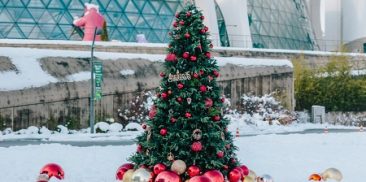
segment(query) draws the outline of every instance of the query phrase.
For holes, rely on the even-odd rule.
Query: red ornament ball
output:
[[[231,171],[230,171],[228,176],[229,182],[239,182],[240,178],[241,179],[242,176],[241,172],[237,169],[235,168]]]
[[[222,168],[225,170],[228,170],[229,169],[228,165],[224,165]]]
[[[197,57],[195,56],[191,56],[190,59],[193,63],[194,62],[197,60]]]
[[[210,44],[210,48],[213,48],[213,44]]]
[[[198,78],[200,76],[196,73],[194,73],[193,76],[194,78]]]
[[[186,112],[185,115],[186,118],[191,118],[192,116],[193,115],[189,112]]]
[[[163,72],[162,71],[159,75],[161,76],[159,77],[165,77],[165,73]]]
[[[241,168],[243,172],[243,174],[244,176],[248,176],[249,174],[249,168],[247,166],[243,165],[239,166],[239,168]]]
[[[205,29],[201,29],[200,32],[201,34],[205,34],[206,33]]]
[[[158,93],[155,95],[159,98],[162,96],[160,95],[162,94]]]
[[[179,18],[180,14],[178,13],[176,13],[175,16],[177,18]]]
[[[207,87],[205,85],[201,85],[200,87],[200,91],[204,93],[205,92],[207,91]]]
[[[50,180],[53,176],[54,177],[60,180],[63,179],[64,179],[64,171],[60,165],[54,163],[50,163],[48,164],[47,164],[41,168],[40,173],[40,174],[44,174],[48,175],[48,177]]]
[[[137,152],[140,153],[143,151],[143,148],[141,144],[138,144],[137,147]]]
[[[167,54],[167,55],[165,59],[167,62],[175,62],[177,59],[175,54],[174,53],[171,53]]]
[[[178,120],[176,118],[172,117],[171,116],[170,121],[172,123],[174,123]]]
[[[190,166],[187,170],[188,175],[191,177],[192,177],[196,176],[200,174],[200,168],[196,166],[192,165],[194,166]]]
[[[160,163],[156,164],[153,168],[153,171],[155,175],[157,175],[162,172],[166,170],[166,166],[164,164]]]
[[[190,56],[189,52],[184,52],[182,56],[184,59],[188,59]]]
[[[197,152],[201,151],[202,150],[202,146],[201,142],[197,141],[195,142],[191,145],[191,147],[192,151]]]
[[[219,151],[218,153],[217,151],[217,157],[219,158],[223,158],[224,156],[224,152],[223,151]]]
[[[199,72],[200,75],[203,75],[204,73],[203,69],[202,71],[201,69]]]
[[[134,167],[134,165],[130,163],[125,163],[127,164],[124,164],[117,169],[116,174],[116,180],[122,180],[125,173],[127,171],[130,169],[133,169]]]
[[[188,33],[184,34],[184,37],[188,39],[189,37],[190,39],[190,35],[191,34]]]
[[[162,128],[160,131],[160,135],[165,136],[167,135],[167,129],[166,128]]]
[[[210,59],[211,57],[211,53],[210,52],[207,52],[206,51],[205,56]]]
[[[219,115],[215,115],[215,117],[214,115],[212,119],[214,120],[212,121],[220,121],[220,119],[221,119]]]
[[[192,15],[191,12],[187,12],[186,15],[188,17],[190,17]]]
[[[225,98],[223,98],[225,97],[221,98],[221,102],[224,103],[225,102]]]
[[[223,175],[220,171],[216,170],[210,170],[212,171],[208,171],[203,175],[207,177],[212,181],[210,182],[224,182],[225,180]]]
[[[208,98],[205,100],[205,107],[208,108],[209,108],[213,106],[213,102],[212,99]]]
[[[183,100],[182,97],[178,97],[177,100],[180,104]]]
[[[150,110],[149,113],[149,118],[152,119],[154,118],[157,113],[157,109],[155,105],[153,105]]]
[[[201,16],[200,19],[203,20],[206,18],[203,16]]]
[[[178,27],[178,22],[175,21],[173,24],[173,27],[176,27],[174,28]]]
[[[141,125],[144,130],[148,127],[147,126],[146,124],[143,124]]]
[[[177,85],[178,89],[183,89],[184,87],[185,86],[181,83],[180,83]]]
[[[173,94],[172,93],[171,89],[170,91],[169,89],[167,93],[169,94],[167,95],[169,95]]]
[[[164,100],[168,98],[168,94],[164,92],[164,93],[161,94],[161,96]]]
[[[189,178],[189,182],[211,182],[211,181],[208,177],[204,176],[196,176],[194,177],[190,179]]]
[[[182,27],[185,23],[182,19],[179,23]]]
[[[215,77],[219,77],[220,74],[219,73],[217,70],[214,70],[213,73]]]
[[[205,25],[204,29],[206,32],[210,29],[206,26]]]
[[[159,173],[155,179],[155,182],[182,182],[180,178],[176,173],[169,171],[164,171],[160,173]]]

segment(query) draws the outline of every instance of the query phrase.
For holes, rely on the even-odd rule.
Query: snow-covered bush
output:
[[[142,131],[143,130],[140,124],[138,123],[132,122],[128,124],[125,128],[126,131]]]
[[[97,133],[107,133],[109,130],[109,124],[105,122],[98,122],[97,124],[96,122],[94,129],[96,132]]]
[[[39,134],[39,128],[34,126],[31,126],[26,129],[26,134]]]
[[[62,125],[58,125],[57,127],[57,131],[62,134],[69,134],[69,129],[66,127]]]
[[[39,131],[40,134],[44,134],[49,135],[47,134],[52,134],[52,131],[51,131],[47,128],[44,126],[42,126]]]
[[[4,135],[11,134],[13,132],[11,128],[7,128],[3,130],[2,133]]]
[[[117,110],[120,122],[124,126],[131,122],[135,122],[140,123],[144,122],[148,117],[148,115],[149,111],[153,104],[156,97],[151,91],[145,93],[143,92],[139,95],[135,97],[134,101],[130,101],[129,106],[125,109],[119,109]]]
[[[109,132],[118,132],[122,131],[123,127],[123,125],[119,123],[113,123],[111,124],[110,124],[109,128]]]

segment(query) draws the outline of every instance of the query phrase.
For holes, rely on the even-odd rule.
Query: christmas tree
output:
[[[206,173],[208,178],[212,177],[219,181],[223,181],[225,176],[236,182],[241,179],[243,171],[239,168],[235,153],[236,148],[233,144],[233,137],[227,129],[229,121],[223,117],[223,105],[224,99],[220,93],[220,89],[216,79],[220,76],[216,60],[211,57],[210,48],[214,47],[208,37],[208,28],[203,23],[204,17],[194,4],[189,3],[181,12],[177,13],[173,28],[169,34],[171,39],[164,65],[164,70],[160,75],[162,79],[155,103],[149,114],[149,119],[143,126],[146,132],[137,138],[137,151],[130,159],[135,165],[136,169],[152,169],[156,176],[155,181],[175,182],[188,180]],[[142,180],[143,176],[136,171],[134,175]],[[171,176],[173,172],[180,179]],[[163,176],[162,171],[167,172]],[[217,178],[217,174],[222,177]],[[154,179],[153,175],[150,180]]]

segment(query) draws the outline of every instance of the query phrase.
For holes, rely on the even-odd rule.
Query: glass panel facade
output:
[[[309,19],[308,18],[304,0],[248,0],[248,16],[253,44],[253,47],[258,48],[292,49],[303,50],[318,50],[316,44]]]
[[[228,35],[226,28],[225,20],[220,8],[215,0],[215,7],[216,13],[218,24],[219,32],[220,42],[222,47],[229,47],[230,45]]]
[[[168,32],[170,28],[176,12],[182,9],[183,5],[183,0],[0,0],[0,38],[42,39],[69,40],[67,39],[81,40],[79,34],[74,32],[72,27],[73,17],[82,16],[84,12],[84,3],[91,3],[99,5],[100,11],[104,16],[107,22],[107,28],[110,40],[117,40],[131,42],[136,41],[136,34],[144,33],[149,42],[157,43],[168,42]]]

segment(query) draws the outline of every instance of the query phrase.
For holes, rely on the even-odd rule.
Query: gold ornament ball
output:
[[[245,176],[244,181],[245,182],[256,182],[257,176],[255,172],[251,170],[249,170],[249,172],[248,176]]]
[[[148,182],[152,180],[151,171],[147,170],[149,169],[144,168],[140,168],[138,169],[133,173],[132,178],[132,182]]]
[[[184,173],[186,170],[186,163],[184,161],[180,160],[175,160],[177,161],[174,161],[171,167],[171,170],[175,172],[180,175]]]
[[[132,175],[134,174],[134,170],[133,169],[129,169],[131,170],[126,171],[124,175],[123,176],[123,180],[121,181],[126,182],[132,182]]]

